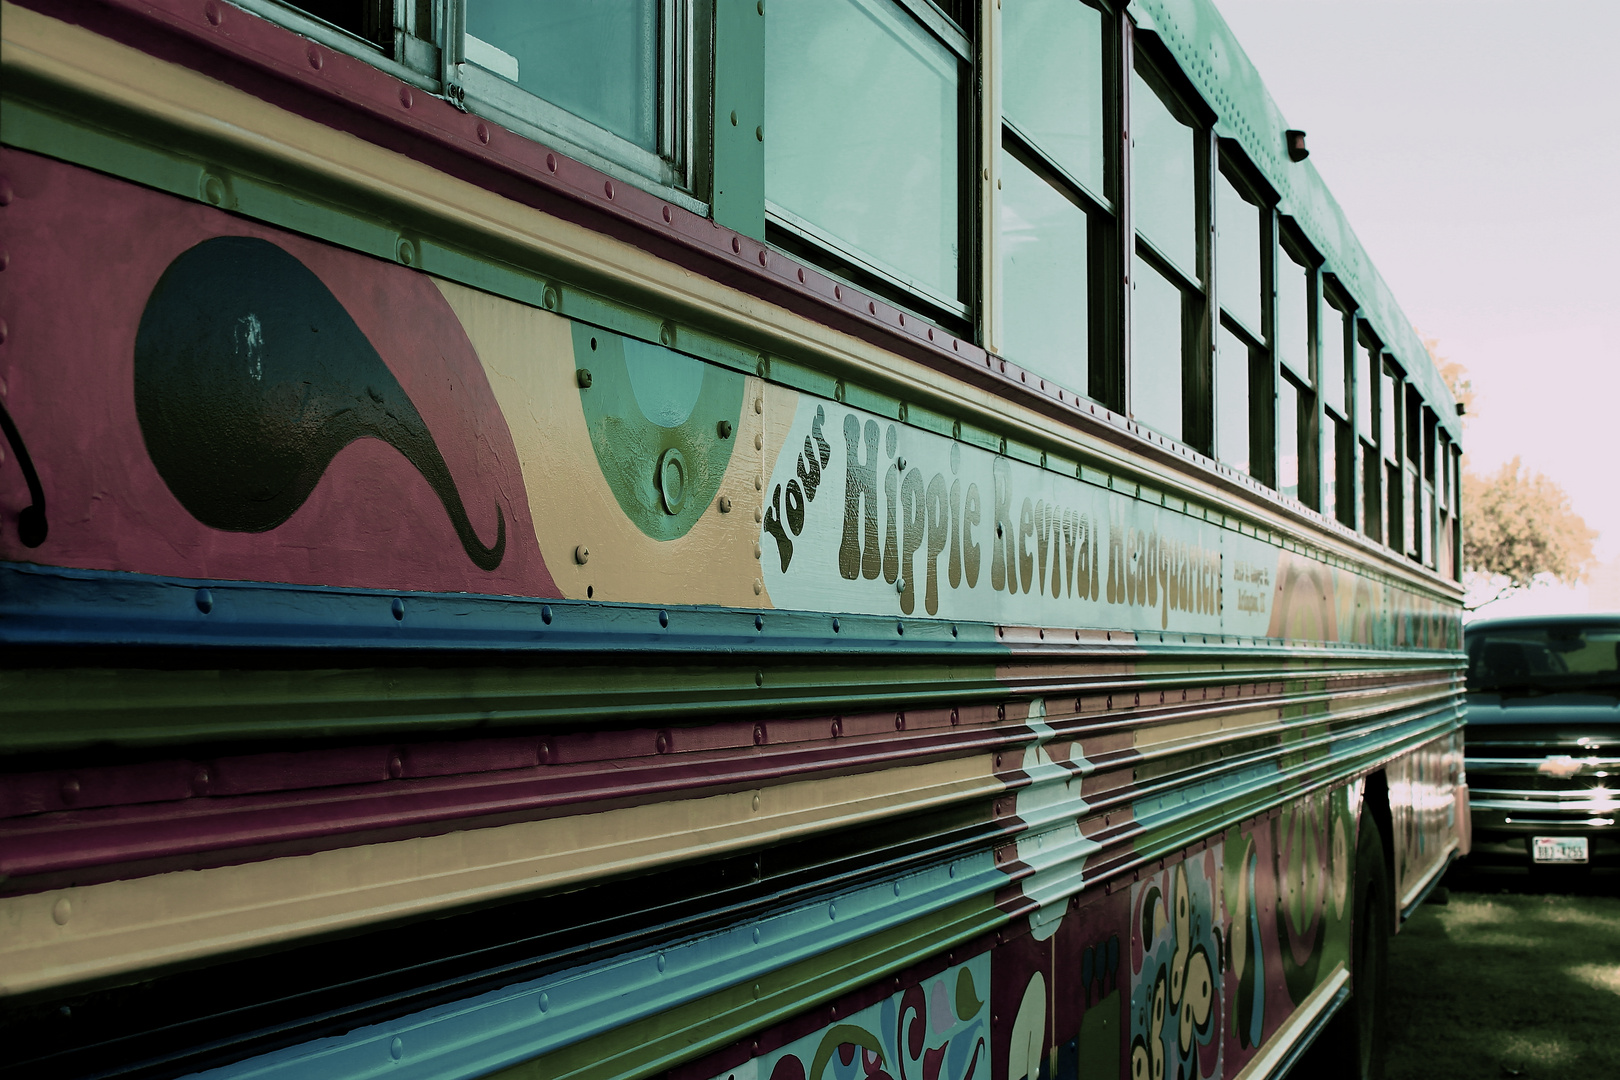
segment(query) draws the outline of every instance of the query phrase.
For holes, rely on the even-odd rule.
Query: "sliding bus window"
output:
[[[1397,404],[1401,396],[1399,373],[1390,363],[1380,365],[1378,410],[1380,423],[1381,473],[1384,495],[1384,514],[1386,526],[1385,544],[1400,551],[1404,545],[1402,526],[1404,499],[1401,468],[1401,453],[1399,440],[1400,416]]]
[[[1307,502],[1311,486],[1310,464],[1314,446],[1311,432],[1314,415],[1314,394],[1295,381],[1292,375],[1285,370],[1278,381],[1278,426],[1277,435],[1278,457],[1278,492],[1285,497]]]
[[[1422,504],[1420,508],[1422,517],[1420,561],[1431,568],[1437,568],[1436,539],[1439,507],[1436,495],[1435,472],[1439,429],[1436,414],[1426,406],[1422,410],[1423,464],[1421,471]]]
[[[1356,390],[1356,425],[1363,497],[1362,530],[1364,534],[1380,542],[1384,541],[1384,519],[1381,491],[1382,466],[1375,438],[1379,427],[1376,414],[1377,384],[1382,367],[1380,346],[1365,323],[1359,323],[1354,346],[1354,382]]]
[[[937,13],[926,23],[898,0],[771,0],[766,21],[765,100],[765,191],[768,223],[812,252],[825,252],[837,268],[874,276],[914,298],[961,316],[966,315],[963,251],[965,219],[963,190],[964,102],[970,81],[969,40]]]
[[[1217,458],[1272,486],[1276,481],[1275,449],[1272,439],[1275,424],[1273,371],[1267,341],[1271,231],[1271,211],[1247,181],[1226,171],[1242,168],[1222,153],[1222,167],[1216,171],[1215,224],[1215,283],[1221,311],[1215,358],[1215,437]]]
[[[1113,208],[1107,186],[1105,36],[1110,28],[1103,12],[1078,0],[1006,0],[1002,11],[1003,115],[998,245],[1002,353],[1029,370],[1085,395],[1107,398],[1103,388],[1092,386],[1091,370],[1103,309],[1095,300],[1101,288],[1091,272],[1113,231]]]
[[[1277,299],[1275,340],[1278,357],[1283,366],[1306,385],[1314,385],[1310,353],[1312,313],[1316,310],[1316,293],[1313,269],[1297,256],[1285,243],[1281,248],[1282,255],[1277,264]]]
[[[1317,386],[1323,402],[1323,428],[1324,451],[1322,512],[1349,527],[1355,529],[1359,515],[1356,501],[1357,441],[1349,406],[1352,400],[1347,393],[1347,384],[1353,368],[1353,346],[1355,327],[1355,303],[1334,293],[1325,311],[1318,355],[1320,377]]]
[[[683,185],[685,117],[689,108],[684,87],[687,0],[598,0],[590,4],[537,3],[532,0],[461,0],[460,80],[471,110],[514,120],[519,131],[526,125],[665,184]]]
[[[1203,299],[1198,222],[1202,130],[1183,117],[1186,112],[1169,90],[1149,81],[1140,65],[1130,79],[1131,193],[1136,235],[1136,253],[1132,266],[1131,318],[1130,409],[1135,419],[1174,438],[1214,451],[1205,432],[1198,429],[1207,423],[1207,400],[1189,400],[1185,390],[1196,361]]]

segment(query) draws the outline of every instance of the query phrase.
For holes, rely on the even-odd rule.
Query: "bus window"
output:
[[[1026,367],[1083,393],[1088,393],[1088,321],[1087,218],[1085,212],[1010,153],[1001,152],[1000,250],[1004,324],[1002,334],[1003,352]]]
[[[961,106],[967,63],[893,0],[772,0],[766,24],[765,93],[765,190],[769,219],[814,246],[829,248],[863,269],[961,313]]]
[[[1320,349],[1320,373],[1319,388],[1325,405],[1342,419],[1349,419],[1346,402],[1345,387],[1349,370],[1349,356],[1354,323],[1353,304],[1347,309],[1335,301],[1331,306],[1331,315],[1325,320]]]
[[[1218,331],[1216,357],[1216,447],[1218,459],[1246,473],[1251,471],[1250,352],[1248,344],[1228,327],[1223,324]]]
[[[1078,0],[1009,0],[1002,13],[1003,97],[1004,121],[1061,171],[1098,198],[1104,198],[1105,134],[1102,13]]]
[[[1131,125],[1133,210],[1137,232],[1151,243],[1155,250],[1191,280],[1197,280],[1196,185],[1195,129],[1179,120],[1158,93],[1135,71],[1131,80]]]
[[[464,54],[467,62],[644,150],[655,153],[659,150],[660,66],[660,0],[611,0],[584,5],[535,4],[526,0],[466,0]],[[514,112],[528,111],[496,87],[489,95]]]
[[[1310,357],[1310,312],[1315,300],[1311,269],[1299,262],[1288,248],[1284,246],[1282,258],[1278,260],[1277,287],[1277,306],[1275,340],[1279,359],[1304,385],[1312,385]]]
[[[999,316],[996,346],[1026,368],[1084,394],[1099,396],[1090,376],[1093,309],[1090,260],[1096,243],[1109,234],[1113,209],[1105,188],[1104,13],[1077,0],[1019,0],[1006,4],[1002,17],[1003,97],[1002,155],[999,175],[998,300]]]
[[[1202,290],[1197,229],[1197,129],[1177,117],[1168,99],[1138,71],[1132,71],[1130,88],[1131,184],[1138,252],[1133,262],[1132,281],[1130,409],[1135,418],[1179,440],[1194,438],[1203,443],[1207,437],[1185,429],[1188,411],[1183,392],[1183,371],[1188,359],[1195,298]]]
[[[1305,417],[1311,396],[1309,391],[1300,389],[1289,374],[1284,373],[1278,384],[1278,421],[1277,442],[1279,455],[1277,491],[1287,498],[1302,499],[1302,465],[1309,453],[1307,442],[1308,422]]]
[[[1133,261],[1132,298],[1131,409],[1139,421],[1177,438],[1181,436],[1183,413],[1182,370],[1185,298],[1181,289],[1138,255]]]
[[[1262,317],[1263,280],[1262,261],[1262,215],[1266,212],[1247,199],[1222,172],[1217,174],[1216,241],[1218,297],[1223,310],[1237,319],[1255,340],[1262,339],[1264,332]]]

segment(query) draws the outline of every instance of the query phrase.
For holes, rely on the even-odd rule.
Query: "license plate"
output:
[[[1589,859],[1588,837],[1545,837],[1537,836],[1532,838],[1532,853],[1534,863],[1587,863]]]

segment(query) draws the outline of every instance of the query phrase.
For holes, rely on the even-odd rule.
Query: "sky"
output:
[[[1267,84],[1289,126],[1306,130],[1312,160],[1413,325],[1468,369],[1477,397],[1464,436],[1465,466],[1487,474],[1515,455],[1565,488],[1577,513],[1601,534],[1596,546],[1600,560],[1620,560],[1620,299],[1620,86],[1613,77],[1613,46],[1620,38],[1619,0],[1213,0]],[[1514,605],[1514,614],[1562,604],[1585,608],[1585,589]]]

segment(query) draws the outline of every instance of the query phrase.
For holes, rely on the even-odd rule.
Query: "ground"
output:
[[[1567,879],[1454,873],[1447,878],[1448,901],[1421,906],[1392,942],[1389,961],[1389,1080],[1519,1077],[1542,1078],[1620,1076],[1620,882],[1616,878],[1578,875]]]

